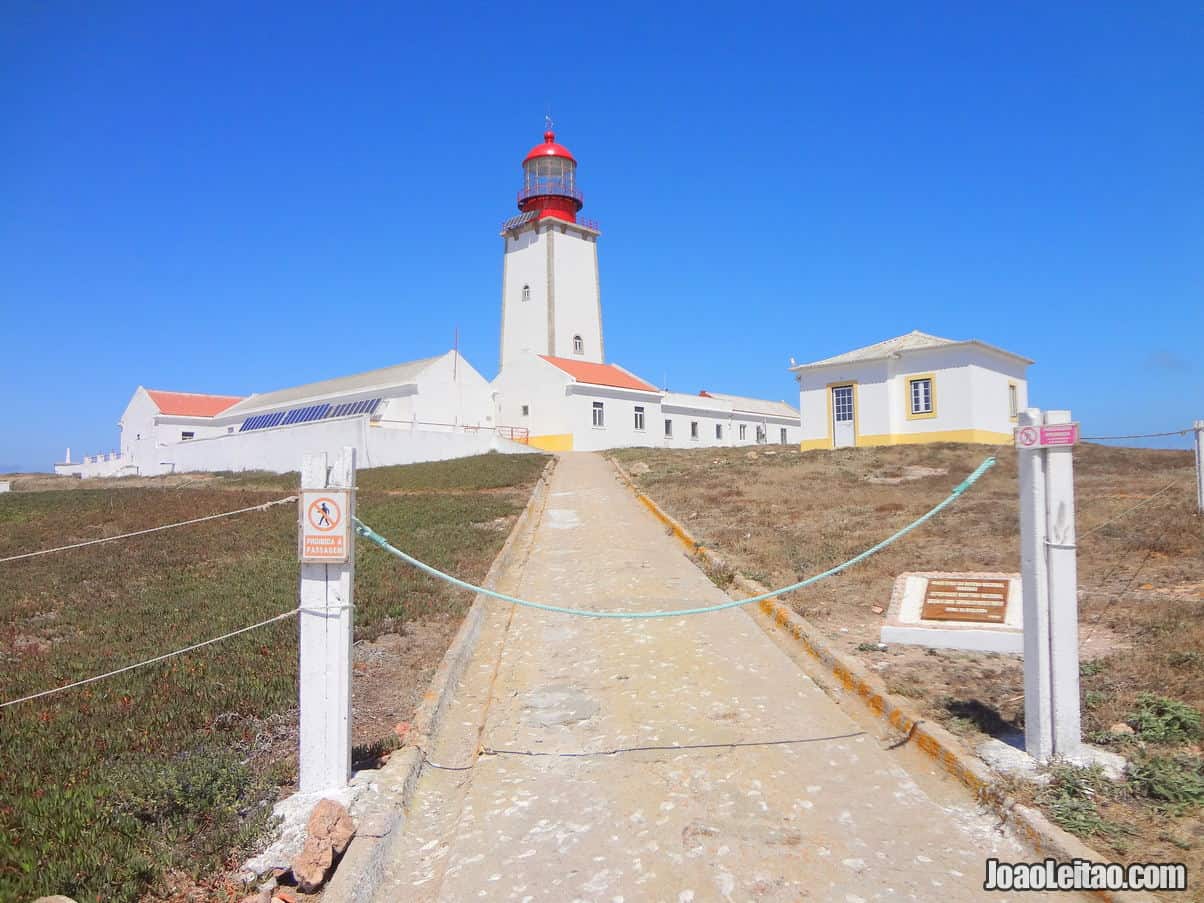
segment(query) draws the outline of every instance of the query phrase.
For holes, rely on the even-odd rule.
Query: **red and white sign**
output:
[[[347,563],[349,553],[349,490],[303,490],[300,501],[301,529],[299,556],[302,563]]]
[[[1020,427],[1015,430],[1015,444],[1018,449],[1036,449],[1054,447],[1075,446],[1079,438],[1079,423],[1071,423]]]

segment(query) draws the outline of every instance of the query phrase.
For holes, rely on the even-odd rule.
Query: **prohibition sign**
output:
[[[1030,427],[1024,427],[1017,430],[1016,436],[1017,440],[1017,446],[1025,448],[1030,448],[1038,444],[1040,437],[1039,432],[1036,428]]]
[[[342,519],[342,513],[338,502],[334,499],[327,496],[316,498],[309,506],[307,512],[307,517],[311,526],[315,529],[324,532],[328,532],[336,529]]]

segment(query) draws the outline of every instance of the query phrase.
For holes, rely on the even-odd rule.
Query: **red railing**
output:
[[[507,426],[497,426],[497,433],[500,438],[504,438],[524,444],[528,444],[529,440],[529,432],[528,428]]]

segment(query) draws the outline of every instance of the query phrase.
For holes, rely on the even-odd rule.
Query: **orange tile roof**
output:
[[[658,391],[655,387],[611,364],[603,364],[567,359],[545,355],[539,356],[571,376],[578,382],[589,384],[654,392]]]
[[[147,393],[163,415],[203,417],[211,417],[219,414],[243,399],[239,396],[230,396],[175,392],[147,389]]]

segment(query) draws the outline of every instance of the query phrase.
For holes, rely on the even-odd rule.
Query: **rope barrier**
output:
[[[159,656],[102,674],[61,686],[0,703],[0,709],[55,694],[81,686],[102,680],[202,648],[207,646],[296,615],[302,609],[292,609],[256,624],[241,628],[226,634],[185,647]]]
[[[615,611],[572,608],[518,598],[473,584],[447,574],[401,551],[357,518],[353,518],[356,533],[419,570],[431,576],[463,589],[510,603],[530,608],[564,614],[598,618],[639,619],[674,617],[710,613],[756,603],[806,587],[843,571],[882,550],[928,521],[954,502],[997,462],[994,456],[989,456],[965,480],[953,489],[947,497],[923,515],[880,542],[850,559],[827,570],[790,585],[753,597],[707,606],[675,610],[645,611]]]
[[[1173,436],[1181,436],[1194,432],[1194,428],[1188,428],[1186,429],[1154,433],[1113,436],[1084,436],[1080,437],[1082,441],[1104,441],[1147,438],[1153,438]]]
[[[0,564],[83,547],[110,542],[161,531],[255,511],[266,510],[274,506],[297,501],[298,496],[291,496],[258,505],[227,512],[206,516],[109,537],[85,541],[48,549],[0,558]]]

